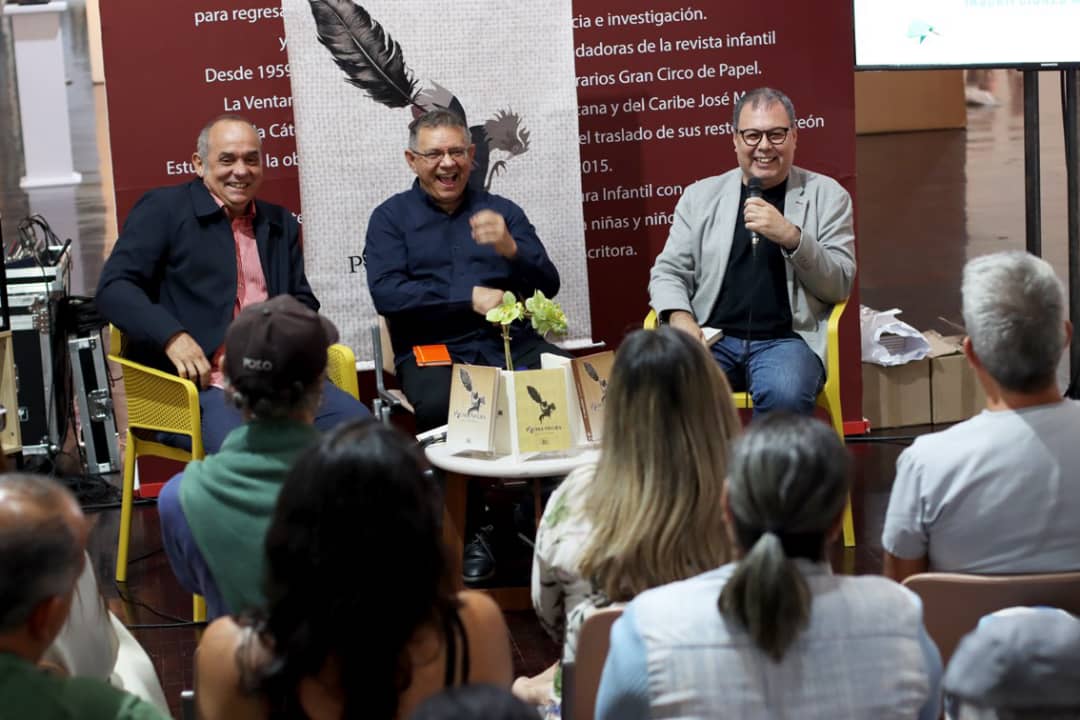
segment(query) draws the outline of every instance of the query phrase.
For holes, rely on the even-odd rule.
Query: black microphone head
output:
[[[755,176],[750,178],[747,183],[748,197],[758,198],[762,197],[761,179]]]

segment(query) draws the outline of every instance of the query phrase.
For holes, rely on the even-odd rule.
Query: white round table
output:
[[[462,449],[449,447],[444,443],[436,443],[428,446],[425,450],[429,463],[445,472],[446,480],[444,507],[443,538],[447,546],[452,576],[460,586],[463,559],[467,488],[469,478],[536,479],[565,475],[580,466],[597,461],[600,451],[594,447],[579,448],[557,456],[532,454],[488,458],[461,454]],[[520,610],[532,608],[528,587],[507,588],[484,588],[504,610]],[[540,501],[539,482],[535,482],[533,489],[537,522],[540,516]]]

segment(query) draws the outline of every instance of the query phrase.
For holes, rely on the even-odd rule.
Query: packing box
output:
[[[901,365],[887,367],[869,363],[862,363],[863,413],[873,429],[914,425],[931,424],[930,359],[923,359]]]
[[[939,349],[936,353],[932,352],[930,364],[931,399],[932,423],[939,424],[959,422],[980,412],[985,406],[985,395],[971,367],[962,352],[962,336],[950,336],[942,337],[932,330],[923,333],[931,343],[932,351]]]
[[[972,369],[961,351],[962,336],[943,337],[933,330],[922,333],[931,346],[927,358],[897,366],[886,367],[868,363],[862,363],[863,397],[863,412],[873,429],[959,422],[981,411],[985,404],[985,397]]]

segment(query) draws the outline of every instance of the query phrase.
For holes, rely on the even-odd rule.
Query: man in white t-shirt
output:
[[[1072,325],[1066,320],[1063,287],[1048,263],[1024,252],[1007,252],[976,258],[964,266],[962,290],[963,314],[968,333],[963,350],[987,396],[985,411],[944,431],[920,437],[897,461],[897,473],[884,523],[885,574],[897,580],[926,570],[986,574],[1053,572],[1080,569],[1080,403],[1063,398],[1056,381],[1056,367],[1072,335]]]

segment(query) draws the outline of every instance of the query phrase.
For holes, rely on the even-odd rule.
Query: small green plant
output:
[[[488,321],[500,325],[503,339],[506,365],[508,372],[513,370],[512,358],[510,350],[510,327],[513,322],[522,319],[529,319],[535,331],[543,337],[549,334],[563,335],[567,329],[567,320],[565,314],[556,302],[546,297],[541,291],[538,290],[522,304],[513,293],[508,291],[504,293],[502,303],[488,311],[485,316]]]

